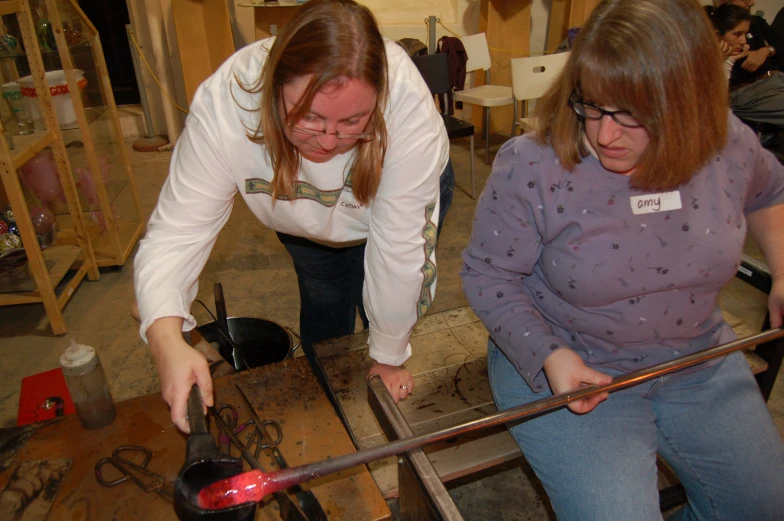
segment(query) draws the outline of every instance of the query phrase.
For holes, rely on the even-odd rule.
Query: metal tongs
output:
[[[155,492],[168,502],[173,503],[174,494],[172,484],[167,482],[163,476],[153,472],[146,467],[152,457],[152,451],[144,447],[136,445],[124,445],[118,447],[112,452],[112,456],[99,460],[94,467],[95,476],[100,485],[106,487],[113,487],[130,480],[146,492]],[[121,475],[118,479],[108,480],[104,477],[103,470],[106,465],[113,466]],[[123,455],[133,453],[143,454],[142,462],[136,463]]]

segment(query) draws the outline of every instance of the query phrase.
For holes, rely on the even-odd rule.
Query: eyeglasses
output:
[[[317,137],[331,135],[335,135],[338,139],[353,140],[361,140],[365,141],[374,139],[375,133],[355,133],[328,132],[324,129],[319,130],[293,125],[288,125],[293,131],[307,135]]]
[[[605,115],[609,116],[618,124],[624,127],[631,128],[641,128],[643,125],[637,121],[631,113],[627,111],[608,111],[597,106],[586,102],[579,98],[575,92],[570,99],[569,103],[575,113],[584,118],[592,120],[601,120]]]

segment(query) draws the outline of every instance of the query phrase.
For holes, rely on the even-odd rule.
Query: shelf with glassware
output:
[[[62,136],[79,190],[78,193],[99,266],[120,266],[124,264],[141,235],[144,225],[134,177],[131,170],[97,31],[72,0],[29,0],[35,23],[38,43],[42,47],[49,87]],[[0,36],[0,70],[12,69],[18,73],[16,81],[20,86],[20,93],[30,106],[36,129],[40,127],[41,121],[36,90],[31,85],[23,63],[19,63],[24,50],[18,48],[11,52],[3,52],[3,36]],[[57,240],[66,243],[75,243],[75,235],[69,213],[60,199],[47,205],[56,216],[59,231]],[[37,161],[51,162],[50,154],[45,150],[35,157]]]
[[[42,92],[39,107],[42,123],[38,129],[33,126],[28,104],[21,103],[15,93],[3,87],[3,96],[8,104],[2,106],[0,122],[0,178],[2,182],[3,201],[10,204],[0,214],[0,248],[0,306],[40,303],[44,306],[54,334],[64,334],[67,328],[61,311],[85,276],[94,281],[100,277],[84,222],[66,150],[57,121],[51,96],[47,89],[44,66],[35,36],[35,26],[28,5],[23,2],[3,2],[0,9],[5,25],[12,18],[27,49],[26,66],[32,75],[32,84]],[[54,229],[55,216],[42,202],[51,195],[47,189],[52,178],[60,189],[55,197],[62,198],[73,223],[77,239],[73,245],[50,244]],[[31,206],[22,184],[24,168],[48,147],[52,152],[51,175],[43,180],[34,179],[33,183],[40,191],[42,199]],[[0,45],[8,43],[8,39],[0,39]],[[69,271],[73,271],[72,275],[66,278]]]

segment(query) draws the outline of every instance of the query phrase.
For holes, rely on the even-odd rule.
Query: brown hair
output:
[[[535,137],[539,143],[550,145],[564,167],[571,171],[589,152],[583,144],[584,122],[569,106],[568,101],[573,92],[598,105],[611,105],[630,112],[647,130],[651,141],[631,178],[632,187],[648,190],[669,190],[686,182],[727,143],[728,88],[722,65],[723,58],[706,14],[696,0],[604,0],[594,10],[579,33],[561,76],[537,102],[534,113],[538,125]]]
[[[272,45],[259,78],[250,88],[243,87],[248,93],[261,93],[260,125],[247,137],[265,143],[273,169],[272,191],[273,200],[291,197],[302,159],[295,146],[285,137],[284,129],[287,122],[296,122],[308,112],[314,95],[325,86],[339,85],[347,79],[356,79],[367,83],[377,90],[377,102],[366,131],[374,133],[375,139],[357,142],[355,159],[351,169],[352,193],[360,203],[366,204],[374,197],[379,185],[388,139],[383,113],[388,97],[387,63],[384,42],[372,12],[352,0],[311,0],[300,8],[299,13],[284,26]],[[313,75],[299,103],[287,114],[281,114],[282,87],[296,78],[308,75]]]

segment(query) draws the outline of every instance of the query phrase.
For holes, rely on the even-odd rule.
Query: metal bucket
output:
[[[244,317],[232,317],[227,319],[229,336],[233,345],[232,352],[220,352],[222,356],[239,371],[249,368],[261,366],[282,361],[293,356],[300,343],[294,344],[293,338],[298,338],[295,332],[274,322],[260,318]],[[207,342],[220,344],[222,334],[216,321],[212,321],[197,327],[198,332],[202,335]]]

